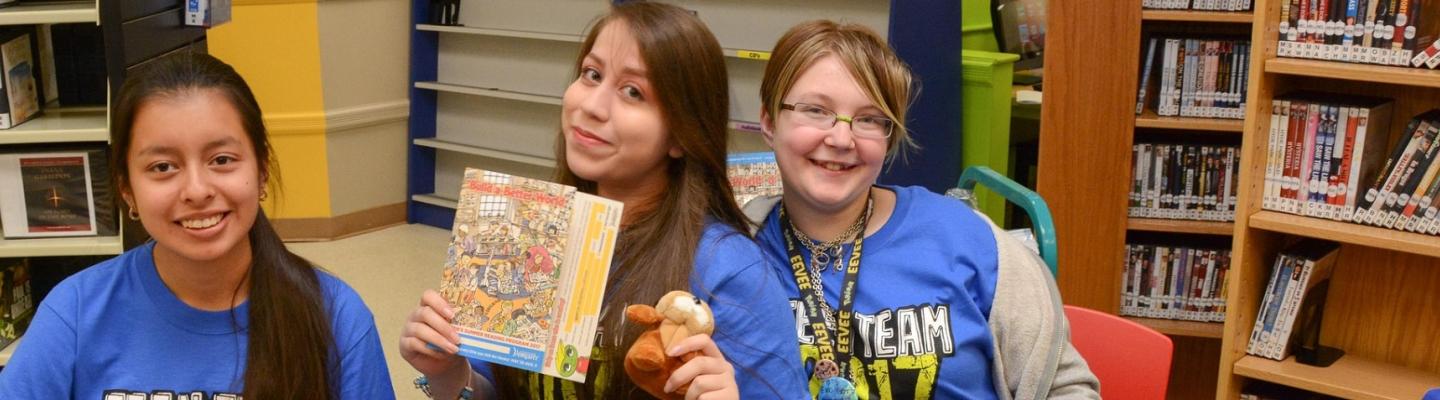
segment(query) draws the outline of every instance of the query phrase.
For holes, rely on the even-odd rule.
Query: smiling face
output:
[[[766,141],[775,151],[787,199],[798,200],[800,206],[827,213],[837,212],[860,200],[877,179],[885,160],[888,145],[886,139],[862,138],[853,136],[850,124],[842,121],[825,130],[803,122],[806,117],[801,112],[786,110],[776,115],[763,115]],[[817,59],[802,71],[782,100],[783,104],[805,103],[815,105],[845,116],[880,116],[885,115],[869,98],[837,56],[827,55]]]
[[[603,191],[605,187],[639,187],[664,182],[663,170],[669,157],[679,157],[682,151],[673,144],[667,131],[655,92],[647,77],[647,71],[636,40],[624,20],[612,20],[603,27],[592,48],[582,61],[577,79],[565,91],[562,104],[562,125],[567,164],[576,176],[596,183]]]
[[[128,206],[137,211],[146,230],[156,242],[155,257],[192,263],[204,263],[222,259],[247,260],[250,252],[248,233],[258,214],[260,189],[264,183],[252,141],[246,136],[238,111],[216,90],[200,89],[183,91],[172,96],[158,96],[142,103],[134,115],[126,168],[128,177],[122,194]]]

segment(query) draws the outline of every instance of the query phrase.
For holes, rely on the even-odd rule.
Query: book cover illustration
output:
[[[97,233],[96,216],[88,156],[83,152],[64,153],[12,154],[0,156],[0,182],[6,184],[0,190],[0,217],[6,237],[32,237],[93,235]]]
[[[9,128],[31,119],[39,111],[37,83],[36,84],[30,34],[22,34],[0,45],[0,58],[4,59],[0,65],[3,69],[5,89],[8,98],[9,112],[9,121],[0,121],[0,128]]]
[[[755,198],[782,194],[782,183],[779,169],[773,152],[734,153],[727,158],[727,175],[733,191],[737,204],[743,207],[746,203]]]
[[[598,323],[599,313],[623,207],[621,203],[576,191],[574,187],[475,169],[467,169],[462,183],[447,260],[440,289],[442,295],[456,311],[453,323],[461,337],[460,355],[580,382],[585,380]]]
[[[20,258],[0,259],[0,349],[10,345],[24,333],[33,314],[35,307],[30,288],[30,276],[26,259]]]

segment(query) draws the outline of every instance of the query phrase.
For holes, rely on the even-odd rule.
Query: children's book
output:
[[[773,152],[734,153],[727,158],[727,174],[738,206],[744,207],[746,203],[755,198],[782,194],[782,188],[781,175]]]
[[[602,300],[621,219],[623,203],[576,191],[574,187],[487,171],[467,168],[462,183],[440,292],[456,312],[452,322],[461,337],[460,355],[584,383],[597,330]]]

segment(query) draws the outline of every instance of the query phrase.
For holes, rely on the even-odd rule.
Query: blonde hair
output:
[[[905,125],[905,117],[914,92],[918,92],[914,86],[914,80],[908,66],[898,58],[879,35],[866,26],[853,23],[838,23],[828,20],[814,20],[797,25],[786,32],[777,43],[765,70],[760,90],[762,105],[772,119],[778,115],[784,98],[803,71],[819,59],[827,55],[835,55],[847,69],[869,99],[895,124],[892,134],[887,140],[887,159],[892,159],[903,150],[916,150],[918,146],[909,135]]]

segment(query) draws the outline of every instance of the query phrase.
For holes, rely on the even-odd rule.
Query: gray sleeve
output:
[[[991,224],[997,242],[999,270],[989,324],[993,335],[996,356],[993,367],[996,388],[1002,399],[1099,399],[1099,383],[1084,360],[1069,342],[1069,329],[1054,279],[1039,257],[1003,231]]]

